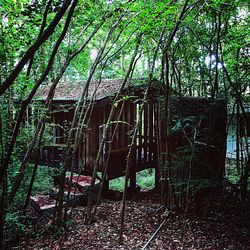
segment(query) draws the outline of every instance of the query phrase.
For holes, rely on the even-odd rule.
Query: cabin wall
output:
[[[125,174],[130,141],[135,124],[139,114],[140,102],[126,101],[124,103],[120,103],[117,108],[111,125],[108,131],[109,137],[108,135],[110,141],[115,130],[112,141],[110,155],[104,149],[103,156],[104,161],[108,159],[107,178],[110,179],[116,178]],[[154,168],[156,159],[155,155],[154,122],[154,103],[147,103],[141,117],[141,123],[139,127],[135,145],[132,147],[131,168],[131,174],[147,168]],[[110,112],[111,107],[108,103],[103,110],[104,113],[103,118],[104,123],[97,122],[97,117],[92,117],[92,130],[96,131],[99,124],[99,134],[94,135],[100,139],[102,138],[103,124],[107,122],[108,116],[107,116]],[[102,171],[105,163],[103,161],[103,165],[98,167],[101,172]],[[98,144],[96,149],[98,149],[99,144]]]
[[[169,106],[170,113],[168,122],[164,117],[164,104],[154,98],[148,100],[142,113],[141,121],[136,138],[136,142],[132,149],[131,175],[138,171],[148,168],[157,168],[158,171],[157,133],[159,138],[159,143],[162,153],[166,155],[166,142],[167,128],[169,131],[169,148],[171,159],[164,158],[171,161],[175,180],[185,180],[189,174],[189,161],[193,145],[195,149],[194,159],[192,159],[192,178],[199,179],[206,178],[219,179],[223,178],[225,160],[226,138],[226,103],[220,100],[213,101],[203,98],[171,98]],[[110,156],[104,148],[102,154],[102,160],[99,166],[99,171],[103,171],[104,167],[104,161],[108,159],[107,180],[115,178],[125,175],[129,146],[133,129],[139,114],[141,96],[137,94],[138,100],[125,100],[120,119],[118,119],[122,102],[118,105],[116,113],[109,131],[109,141],[116,125],[117,129],[112,142]],[[103,127],[106,123],[111,109],[111,104],[110,99],[106,98],[95,103],[91,112],[90,119],[81,136],[80,140],[80,144],[76,161],[72,163],[77,171],[91,173],[93,169],[103,131]],[[54,123],[58,124],[55,131],[56,135],[55,142],[62,146],[65,142],[67,135],[62,127],[71,125],[74,113],[73,103],[59,103],[53,106],[51,115]],[[197,131],[195,141],[193,137],[195,129]],[[66,109],[62,108],[65,104],[68,108]]]
[[[73,102],[60,101],[62,102],[57,102],[52,105],[51,112],[50,111],[51,117],[51,123],[53,124],[54,128],[54,133],[53,137],[55,145],[64,145],[66,142],[68,133],[71,126],[71,122],[72,122],[75,110],[75,106]]]
[[[224,174],[226,147],[226,137],[227,109],[226,102],[222,100],[213,100],[202,98],[186,98],[178,99],[172,98],[170,101],[170,130],[171,160],[175,175],[176,180],[179,181],[184,180],[188,178],[191,164],[191,173],[192,179],[209,179],[220,180],[223,178]]]

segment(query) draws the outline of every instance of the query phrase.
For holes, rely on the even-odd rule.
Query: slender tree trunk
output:
[[[18,133],[22,118],[28,105],[31,101],[38,88],[40,85],[44,80],[48,74],[52,67],[54,60],[56,54],[58,50],[60,45],[64,38],[66,34],[78,0],[74,0],[68,14],[67,19],[65,23],[64,28],[58,40],[57,41],[46,69],[41,78],[40,78],[31,92],[25,103],[22,107],[19,113],[18,121],[16,124],[13,135],[14,135],[12,142],[12,146],[11,151],[12,151],[14,147],[15,140]],[[29,146],[19,171],[20,172],[12,189],[10,196],[9,197],[11,203],[17,191],[24,176],[25,171],[27,163],[31,154],[33,148],[36,142],[38,134],[42,126],[42,123],[39,123],[38,127],[41,127],[36,130],[36,133],[31,142]],[[7,157],[6,165],[6,169],[11,155],[11,152],[9,154],[9,160]]]
[[[218,68],[219,62],[218,57],[219,59],[219,48],[220,42],[221,24],[221,12],[219,12],[218,15],[218,23],[216,20],[216,32],[217,32],[215,48],[216,57],[215,70],[215,74],[214,85],[212,94],[212,98],[215,98],[218,92],[219,88],[219,73]]]
[[[25,201],[24,209],[26,209],[28,205],[29,201],[32,191],[32,190],[36,175],[39,163],[40,157],[41,142],[43,137],[43,135],[45,128],[45,123],[43,123],[41,128],[41,132],[39,129],[37,148],[35,154],[35,162],[33,171],[30,182],[27,192],[27,195]]]
[[[112,26],[104,42],[104,44],[100,50],[92,67],[88,79],[86,83],[79,102],[78,103],[71,126],[70,132],[68,136],[67,142],[67,146],[65,155],[65,159],[63,165],[63,171],[61,175],[60,181],[60,185],[56,213],[57,222],[62,225],[66,213],[66,209],[63,215],[63,203],[64,185],[66,173],[66,170],[72,158],[76,153],[79,146],[80,139],[80,133],[82,132],[87,119],[90,118],[89,114],[89,110],[91,110],[93,98],[92,98],[91,102],[87,103],[87,98],[89,85],[95,71],[97,67],[102,61],[105,56],[104,52],[111,35],[119,23],[123,16],[121,15],[117,20]],[[74,138],[73,152],[71,155],[70,151],[71,139],[73,135],[73,130],[76,131]],[[76,124],[77,126],[75,130]]]
[[[134,163],[132,159],[133,153],[133,148],[136,142],[138,130],[141,123],[143,112],[145,108],[145,104],[147,103],[149,90],[151,86],[153,80],[153,76],[155,67],[155,64],[160,47],[162,44],[162,40],[165,33],[165,27],[162,32],[158,43],[156,48],[154,52],[153,59],[149,74],[149,80],[147,88],[144,94],[144,95],[140,109],[138,115],[134,129],[132,138],[129,146],[129,150],[127,155],[126,166],[125,181],[123,193],[122,205],[120,218],[120,222],[119,239],[120,245],[123,241],[123,228],[125,211],[126,199],[127,193],[128,181],[130,174],[131,164],[133,164]]]
[[[48,27],[42,34],[35,42],[27,51],[19,62],[12,71],[11,73],[5,81],[0,86],[0,95],[1,95],[12,85],[19,74],[25,65],[34,55],[34,54],[40,47],[51,35],[54,31],[56,27],[64,15],[68,8],[71,3],[71,0],[65,0],[62,6],[54,18],[51,22]]]
[[[141,38],[142,34],[140,32],[137,38],[137,41],[134,53],[131,60],[127,73],[117,93],[112,106],[109,117],[104,127],[103,136],[100,143],[99,148],[97,155],[95,164],[93,169],[92,178],[90,186],[90,191],[88,197],[88,201],[86,218],[86,222],[90,224],[91,213],[92,195],[96,177],[97,171],[100,161],[103,150],[103,148],[107,140],[108,136],[108,129],[113,118],[115,113],[116,107],[114,104],[116,103],[118,99],[128,80],[134,65],[135,60],[138,53],[139,46],[141,42]]]

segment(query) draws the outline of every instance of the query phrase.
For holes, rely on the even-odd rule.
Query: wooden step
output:
[[[72,182],[69,194],[69,199],[67,200],[71,172],[67,172],[66,177],[66,183],[64,187],[64,192],[63,199],[65,204],[66,200],[68,205],[75,206],[79,205],[84,206],[87,204],[88,195],[91,181],[91,177],[82,175],[74,174],[72,178]],[[51,213],[54,209],[56,204],[56,200],[58,197],[59,189],[58,185],[50,189],[49,193],[45,193],[30,197],[30,203],[38,212],[43,213]],[[100,181],[96,178],[93,194],[93,203],[96,202],[98,193],[100,186]]]
[[[71,173],[67,171],[66,175],[66,179],[64,189],[64,193],[63,197],[64,201],[67,201],[67,198],[69,194],[68,202],[72,205],[82,205],[82,206],[86,205],[90,188],[91,180],[92,177],[90,176],[81,175],[77,174],[73,174],[72,179],[71,178]],[[96,178],[93,193],[93,202],[95,202],[97,198],[98,193],[100,186],[100,181]],[[59,191],[59,187],[54,187],[50,189],[50,194],[52,198],[57,199]],[[71,186],[70,188],[70,193],[69,190],[69,186]],[[71,185],[70,184],[71,181]]]
[[[81,175],[77,174],[73,174],[72,181],[72,187],[74,187],[78,189],[82,193],[87,195],[89,191],[90,186],[92,177],[90,176]],[[95,181],[94,190],[95,193],[97,189],[98,191],[100,187],[100,182],[97,178]],[[70,182],[71,177],[71,173],[69,172],[67,172],[66,175],[66,183],[69,184]]]
[[[86,204],[87,200],[87,195],[80,192],[77,188],[71,187],[69,194],[69,198],[67,199],[68,195],[68,191],[69,187],[65,185],[64,189],[63,200],[65,203],[67,200],[67,205],[68,204],[72,206],[82,205],[82,206]],[[52,187],[49,192],[49,193],[51,197],[52,198],[56,200],[58,197],[59,192],[59,188],[57,185],[56,187]]]
[[[56,204],[56,200],[52,198],[49,194],[38,194],[38,195],[30,197],[30,202],[31,206],[32,206],[40,213],[49,213],[53,212],[54,209]]]

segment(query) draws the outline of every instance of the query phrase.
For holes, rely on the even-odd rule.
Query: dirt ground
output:
[[[159,195],[148,195],[142,194],[131,200],[127,201],[124,234],[123,236],[124,240],[123,246],[118,244],[119,219],[120,217],[121,201],[103,200],[98,209],[94,222],[89,226],[84,225],[84,216],[86,208],[80,206],[72,209],[72,219],[69,223],[68,229],[62,234],[51,235],[47,229],[50,223],[38,223],[33,226],[35,233],[34,237],[22,237],[14,249],[100,249],[141,249],[162,222],[164,218],[164,210],[161,205],[161,201]],[[242,210],[234,199],[227,198],[227,202],[222,203],[221,196],[216,199],[211,200],[205,207],[205,212],[203,216],[199,218],[190,214],[185,216],[181,213],[171,215],[167,220],[157,235],[150,243],[147,249],[198,249],[202,250],[207,249],[217,250],[228,249],[250,249],[250,220],[249,216],[243,219],[240,212]]]

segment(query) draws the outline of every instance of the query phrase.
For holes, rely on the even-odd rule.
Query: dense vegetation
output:
[[[0,3],[1,20],[0,25],[0,140],[0,209],[0,248],[9,240],[16,229],[23,230],[23,215],[20,211],[26,200],[27,191],[30,186],[34,194],[49,187],[54,170],[37,168],[35,164],[30,164],[31,155],[37,155],[41,146],[51,143],[51,125],[47,124],[47,118],[55,88],[60,81],[69,81],[73,84],[81,82],[85,87],[78,105],[78,112],[82,112],[88,93],[89,84],[93,80],[121,78],[125,86],[129,79],[136,78],[147,79],[149,87],[156,78],[164,90],[167,114],[169,95],[217,98],[223,98],[227,101],[230,113],[228,121],[236,119],[234,134],[236,138],[236,156],[233,167],[229,169],[230,181],[240,184],[240,201],[245,202],[250,172],[249,151],[246,134],[247,124],[247,115],[246,104],[250,103],[249,70],[249,3],[245,0],[228,1],[224,0],[164,0],[160,1],[124,0],[45,0],[23,1],[7,0]],[[45,104],[41,106],[33,102],[40,87],[48,84],[52,86]],[[70,129],[79,130],[79,124],[87,124],[87,120],[80,115]],[[25,114],[32,104],[38,111],[29,120]],[[61,226],[64,214],[60,210],[57,215],[56,223]],[[32,175],[36,175],[36,182],[32,183]],[[136,127],[131,135],[131,142],[136,131]],[[125,179],[125,190],[127,185]]]

